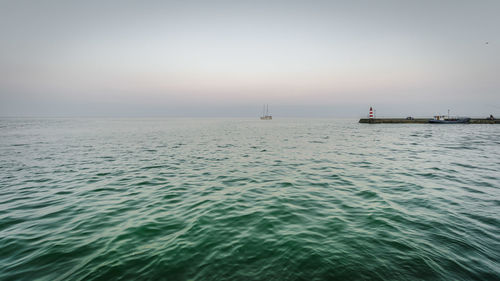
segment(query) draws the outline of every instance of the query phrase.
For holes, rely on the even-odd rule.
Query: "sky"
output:
[[[253,117],[261,114],[263,104],[269,104],[269,110],[275,117],[359,117],[367,115],[370,106],[374,107],[378,116],[429,116],[447,113],[448,108],[455,114],[482,117],[500,113],[500,0],[381,1],[216,1],[53,1],[0,0],[0,116],[164,116],[187,117]]]

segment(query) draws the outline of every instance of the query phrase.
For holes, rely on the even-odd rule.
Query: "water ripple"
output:
[[[417,280],[500,280],[500,219],[500,182],[496,172],[500,169],[500,126],[371,125],[359,124],[354,120],[275,120],[266,123],[259,120],[145,119],[0,119],[0,279],[5,280]]]

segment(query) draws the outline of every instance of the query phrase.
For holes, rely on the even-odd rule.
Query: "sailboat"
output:
[[[264,105],[262,115],[260,118],[262,120],[272,120],[272,116],[269,114],[268,105]]]

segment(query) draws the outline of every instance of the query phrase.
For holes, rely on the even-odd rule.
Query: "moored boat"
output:
[[[434,116],[434,118],[429,120],[429,123],[442,124],[452,124],[469,123],[471,118],[467,117],[453,117],[442,115],[436,115],[438,116]]]

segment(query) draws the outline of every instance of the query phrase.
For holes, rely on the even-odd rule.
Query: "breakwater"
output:
[[[358,123],[369,123],[373,124],[384,123],[405,123],[420,124],[429,123],[430,118],[416,118],[412,119],[400,118],[374,118],[372,119],[368,118],[361,118]],[[472,118],[468,124],[500,124],[500,119],[494,119],[494,120],[483,118]]]

